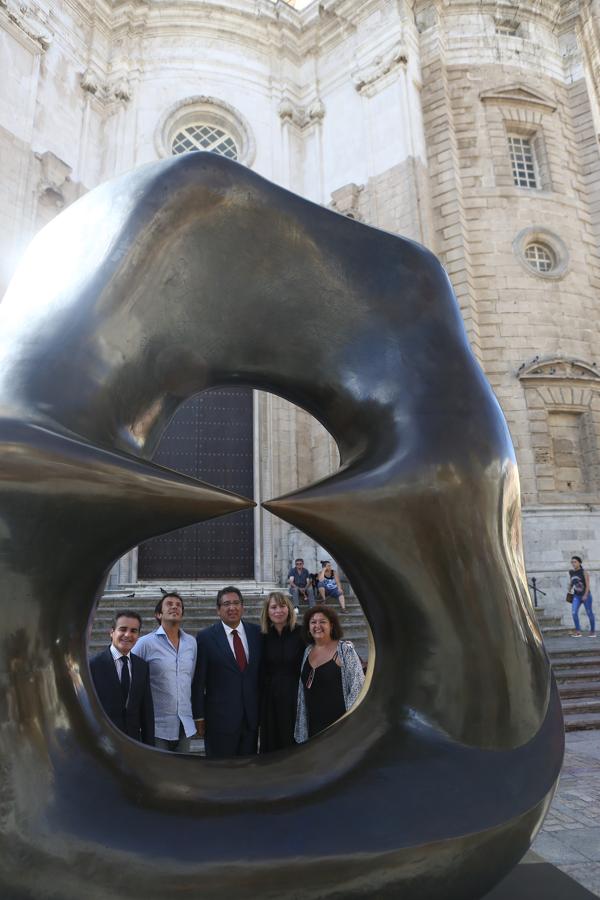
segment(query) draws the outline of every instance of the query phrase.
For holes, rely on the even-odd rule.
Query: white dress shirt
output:
[[[239,625],[234,629],[222,622],[232,653],[235,659],[235,653],[234,649],[232,631],[236,630],[242,642],[245,651],[247,663],[249,660],[249,647],[247,638],[243,623],[241,620]]]
[[[116,671],[120,682],[122,675],[122,670],[124,663],[120,662],[123,655],[126,657],[130,678],[130,684],[132,677],[132,671],[130,653],[123,654],[111,644],[110,649],[111,654],[115,662]]]

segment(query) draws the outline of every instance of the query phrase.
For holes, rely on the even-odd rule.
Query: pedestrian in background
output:
[[[581,605],[583,605],[589,620],[590,628],[590,637],[596,637],[595,624],[595,619],[592,607],[593,599],[590,588],[590,580],[589,575],[584,569],[582,563],[582,557],[574,555],[571,559],[571,564],[572,568],[569,571],[570,583],[569,592],[572,596],[572,614],[575,627],[575,632],[571,635],[574,637],[582,637],[579,616],[579,612]]]

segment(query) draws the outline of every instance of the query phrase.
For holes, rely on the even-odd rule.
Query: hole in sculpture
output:
[[[360,693],[368,647],[368,625],[352,589],[339,565],[322,545],[259,507],[170,533],[142,544],[116,565],[93,621],[88,648],[91,656],[102,654],[118,673],[123,664],[106,655],[120,656],[137,642],[137,619],[123,616],[112,630],[113,650],[106,648],[116,611],[125,609],[142,616],[142,639],[135,650],[149,661],[151,678],[160,679],[174,660],[191,683],[193,659],[185,660],[185,639],[176,651],[161,634],[162,649],[150,636],[161,625],[166,632],[176,625],[193,637],[204,631],[198,647],[195,704],[200,696],[202,707],[191,712],[206,719],[207,740],[193,735],[188,745],[177,732],[177,713],[167,711],[164,698],[175,694],[175,677],[166,692],[154,685],[156,746],[163,750],[176,749],[225,758],[252,753],[255,728],[245,729],[234,748],[230,734],[219,735],[219,721],[230,730],[227,690],[235,691],[236,665],[249,668],[242,676],[252,685],[251,717],[259,715],[260,753],[289,747],[293,728],[300,743],[341,717]],[[182,404],[163,435],[153,459],[164,466],[257,500],[281,495],[336,471],[340,460],[332,437],[310,414],[279,397],[247,388],[225,387],[201,393]],[[216,604],[217,590],[231,584],[242,589],[243,607],[231,591]],[[242,653],[231,632],[243,614]],[[92,663],[92,672],[102,706],[107,707]],[[254,669],[259,646],[264,658],[259,675]],[[299,674],[303,682],[300,709],[296,710]],[[352,671],[353,679],[341,678],[342,666]],[[155,617],[155,605],[161,604],[160,622]],[[165,591],[180,594],[183,607],[176,596],[163,596]],[[312,649],[305,661],[306,641]],[[185,727],[189,734],[193,724],[187,720]]]

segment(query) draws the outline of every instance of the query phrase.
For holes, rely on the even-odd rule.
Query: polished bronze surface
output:
[[[142,168],[92,191],[55,219],[34,239],[0,307],[0,565],[3,613],[0,630],[0,671],[4,698],[0,715],[0,896],[40,898],[294,898],[398,897],[408,900],[467,900],[480,897],[520,859],[538,829],[553,793],[564,749],[560,705],[528,594],[521,551],[518,474],[506,421],[471,351],[447,277],[434,256],[417,244],[342,217],[280,189],[232,161],[195,152]],[[280,394],[322,420],[339,445],[342,463],[336,475],[266,506],[327,546],[346,570],[369,620],[376,649],[367,689],[356,709],[322,735],[291,752],[229,761],[207,761],[149,750],[112,728],[97,702],[87,665],[86,636],[105,573],[122,552],[151,536],[252,503],[160,468],[148,462],[169,419],[182,400],[207,387],[240,383]]]

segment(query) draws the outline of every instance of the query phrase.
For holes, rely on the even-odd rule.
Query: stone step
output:
[[[600,713],[587,713],[583,714],[565,715],[565,729],[567,732],[583,730],[593,730],[600,729]]]
[[[575,714],[600,713],[600,694],[597,698],[589,697],[581,698],[561,699],[564,716]]]
[[[574,680],[583,681],[585,680],[600,679],[600,668],[575,668],[565,669],[559,672],[554,673],[558,684]]]
[[[591,697],[600,697],[600,682],[596,681],[587,681],[581,680],[581,681],[558,683],[558,687],[561,700],[570,698]]]
[[[119,609],[128,608],[137,611],[142,617],[144,634],[155,629],[154,609],[161,596],[154,585],[143,586],[141,594],[136,587],[135,596],[130,595],[135,592],[114,592],[105,594],[99,603],[94,617],[88,650],[92,654],[106,647],[114,613]],[[193,635],[218,621],[215,602],[217,591],[223,584],[207,587],[204,596],[196,589],[180,590],[185,603],[184,630]],[[347,611],[343,612],[335,602],[326,604],[338,613],[346,638],[353,641],[359,653],[366,658],[368,651],[368,626],[361,607],[355,596],[349,593],[346,598]],[[243,583],[240,587],[244,597],[244,619],[258,624],[264,601],[269,592],[260,593],[255,590],[244,590]],[[300,620],[308,607],[301,605],[299,616]]]
[[[134,597],[127,600],[101,600],[97,607],[98,613],[105,612],[112,614],[118,609],[134,609],[142,615],[154,613],[154,609],[158,601],[158,597]],[[216,608],[214,597],[184,597],[183,600],[187,616],[188,610],[198,610],[214,612]],[[262,609],[265,597],[244,597],[244,610],[258,612]],[[362,613],[362,608],[356,597],[346,597],[346,608],[355,611]],[[338,603],[326,603],[334,609],[340,609]],[[303,612],[308,607],[304,604],[300,605]]]
[[[572,627],[564,626],[560,626],[551,626],[546,628],[542,628],[542,633],[545,638],[560,637],[568,635],[572,629]]]
[[[567,627],[563,625],[562,616],[547,616],[541,617],[537,616],[537,621],[542,631],[551,628],[559,628]]]
[[[551,657],[552,666],[555,672],[561,672],[562,670],[574,667],[581,668],[592,668],[600,666],[600,656],[597,654],[579,654],[571,652],[569,656],[558,658]]]
[[[557,649],[546,646],[550,658],[553,663],[566,659],[595,658],[600,662],[600,648],[596,646],[592,646],[583,644],[576,644],[569,642],[569,648]]]

